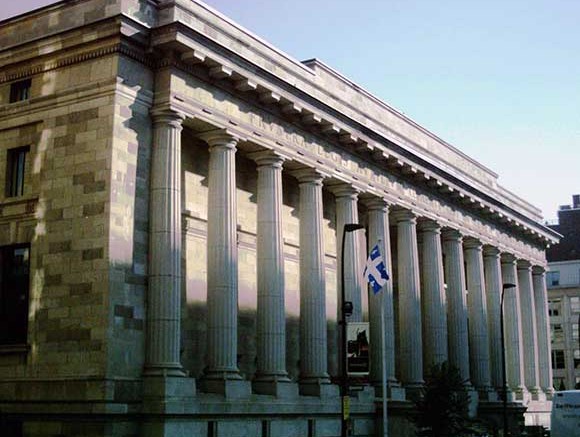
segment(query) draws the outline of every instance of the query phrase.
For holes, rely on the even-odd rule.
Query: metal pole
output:
[[[347,369],[348,362],[347,357],[346,326],[345,301],[345,289],[344,266],[345,243],[346,229],[346,224],[343,228],[341,251],[341,337],[342,364],[341,375],[341,437],[348,437],[347,422],[345,416],[345,398],[348,392]]]
[[[503,309],[504,295],[505,291],[505,287],[502,287],[502,291],[500,307],[500,322],[502,357],[502,365],[503,387],[503,436],[507,437],[508,430],[507,411],[507,387],[506,366],[505,345],[504,324]]]
[[[382,403],[383,425],[383,437],[388,437],[388,429],[387,406],[387,398],[386,355],[386,341],[385,337],[386,335],[384,313],[384,306],[385,292],[383,289],[381,299],[381,330],[382,334],[381,338],[382,342],[382,395]]]

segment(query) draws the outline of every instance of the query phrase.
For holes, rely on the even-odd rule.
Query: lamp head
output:
[[[515,288],[516,286],[515,284],[511,283],[505,283],[502,285],[502,289],[504,290],[512,288]]]
[[[343,304],[343,309],[345,316],[351,316],[353,312],[353,303],[349,301],[345,301]]]
[[[344,232],[352,232],[360,229],[364,229],[364,226],[360,224],[356,223],[353,223],[349,224],[345,224],[344,227]]]

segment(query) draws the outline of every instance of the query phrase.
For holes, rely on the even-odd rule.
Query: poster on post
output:
[[[369,341],[370,337],[369,330],[369,323],[365,322],[347,322],[347,372],[349,376],[368,376],[370,371],[370,364]]]

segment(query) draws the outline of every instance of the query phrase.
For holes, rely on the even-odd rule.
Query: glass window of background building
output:
[[[550,301],[549,302],[549,316],[552,317],[556,317],[560,315],[561,304],[561,300],[559,299],[555,299]]]
[[[547,272],[546,277],[547,285],[550,286],[555,286],[559,285],[560,281],[560,272],[558,271],[549,271],[551,272]]]
[[[552,353],[552,368],[555,369],[563,369],[565,368],[565,364],[564,351],[562,350],[553,350]]]

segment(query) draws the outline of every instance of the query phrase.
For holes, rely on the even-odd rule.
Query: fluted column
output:
[[[423,220],[418,223],[422,240],[419,252],[421,260],[421,276],[422,294],[421,298],[422,308],[422,325],[424,357],[424,370],[428,371],[433,364],[440,364],[448,360],[447,310],[447,300],[445,291],[441,239],[441,224],[431,220]]]
[[[147,305],[147,326],[145,375],[184,376],[180,362],[181,278],[181,158],[181,133],[184,116],[171,110],[152,111],[154,130],[151,167],[150,202],[150,248],[149,281]]]
[[[322,186],[323,176],[313,169],[304,169],[293,173],[299,182],[300,192],[299,208],[300,220],[300,375],[301,393],[306,394],[315,393],[316,387],[330,383],[329,376],[327,372],[327,347],[325,262],[324,258]]]
[[[390,386],[398,385],[395,375],[394,315],[393,302],[391,252],[388,212],[389,207],[383,199],[373,197],[364,201],[367,207],[368,229],[368,239],[369,251],[377,243],[385,265],[390,278],[384,286],[381,292],[375,295],[371,290],[369,294],[369,312],[371,345],[375,345],[371,349],[371,380],[375,385],[380,386],[382,373],[382,357],[385,356],[387,381]],[[383,331],[381,325],[381,305],[384,312],[385,330]]]
[[[241,379],[237,363],[238,284],[237,217],[235,158],[237,139],[223,131],[212,131],[201,136],[209,144],[208,207],[207,278],[207,364],[205,372],[205,379],[228,380]]]
[[[401,380],[412,396],[414,390],[419,388],[424,384],[423,371],[420,282],[416,226],[417,220],[415,215],[410,211],[401,209],[394,212],[391,216],[397,225],[397,267],[399,306],[399,316]]]
[[[286,370],[286,347],[284,297],[284,252],[282,232],[282,168],[283,158],[270,151],[251,153],[250,158],[254,159],[258,167],[257,198],[258,209],[257,218],[257,285],[258,289],[257,312],[257,368],[254,389],[259,393],[269,386],[260,382],[289,381]]]
[[[538,359],[537,329],[536,320],[535,302],[533,292],[531,263],[523,260],[519,260],[517,268],[521,310],[523,355],[524,373],[524,378],[525,386],[535,399],[540,391],[539,384]]]
[[[502,280],[503,284],[515,284],[517,288],[509,288],[504,291],[504,320],[505,340],[506,356],[507,378],[508,387],[516,394],[517,399],[523,400],[523,396],[525,392],[522,353],[522,333],[520,303],[516,267],[516,260],[514,256],[510,254],[504,253],[501,258]]]
[[[502,372],[501,326],[500,317],[500,303],[502,287],[500,252],[497,248],[485,245],[483,253],[484,257],[484,266],[488,315],[487,320],[489,342],[491,377],[492,384],[500,393],[503,387]]]
[[[551,349],[550,334],[548,312],[548,303],[545,276],[545,269],[540,266],[534,266],[532,270],[533,280],[533,288],[537,329],[538,355],[539,382],[542,389],[549,399],[553,396],[553,383],[551,361]]]
[[[464,248],[466,264],[467,287],[469,295],[468,301],[469,323],[470,368],[471,380],[484,399],[488,399],[491,388],[489,341],[487,325],[487,313],[486,290],[484,274],[483,253],[482,243],[475,239],[469,238],[464,241]]]
[[[345,235],[344,260],[344,280],[345,300],[353,303],[353,311],[348,320],[351,322],[362,322],[362,303],[361,299],[363,287],[362,278],[362,262],[364,250],[361,247],[361,239],[358,233],[354,232],[350,232]],[[337,272],[341,272],[343,267],[341,264],[342,242],[343,229],[345,224],[358,223],[359,219],[357,202],[358,200],[358,191],[350,185],[341,183],[342,184],[329,186],[329,189],[335,194],[336,200],[336,221],[337,257]],[[340,321],[342,304],[341,295],[342,279],[340,274],[337,275],[338,317]]]
[[[463,380],[469,384],[470,379],[469,358],[468,319],[465,284],[464,261],[462,243],[462,236],[457,230],[445,230],[443,233],[443,251],[445,255],[445,267],[447,286],[448,312],[449,356],[451,365],[457,367]]]

